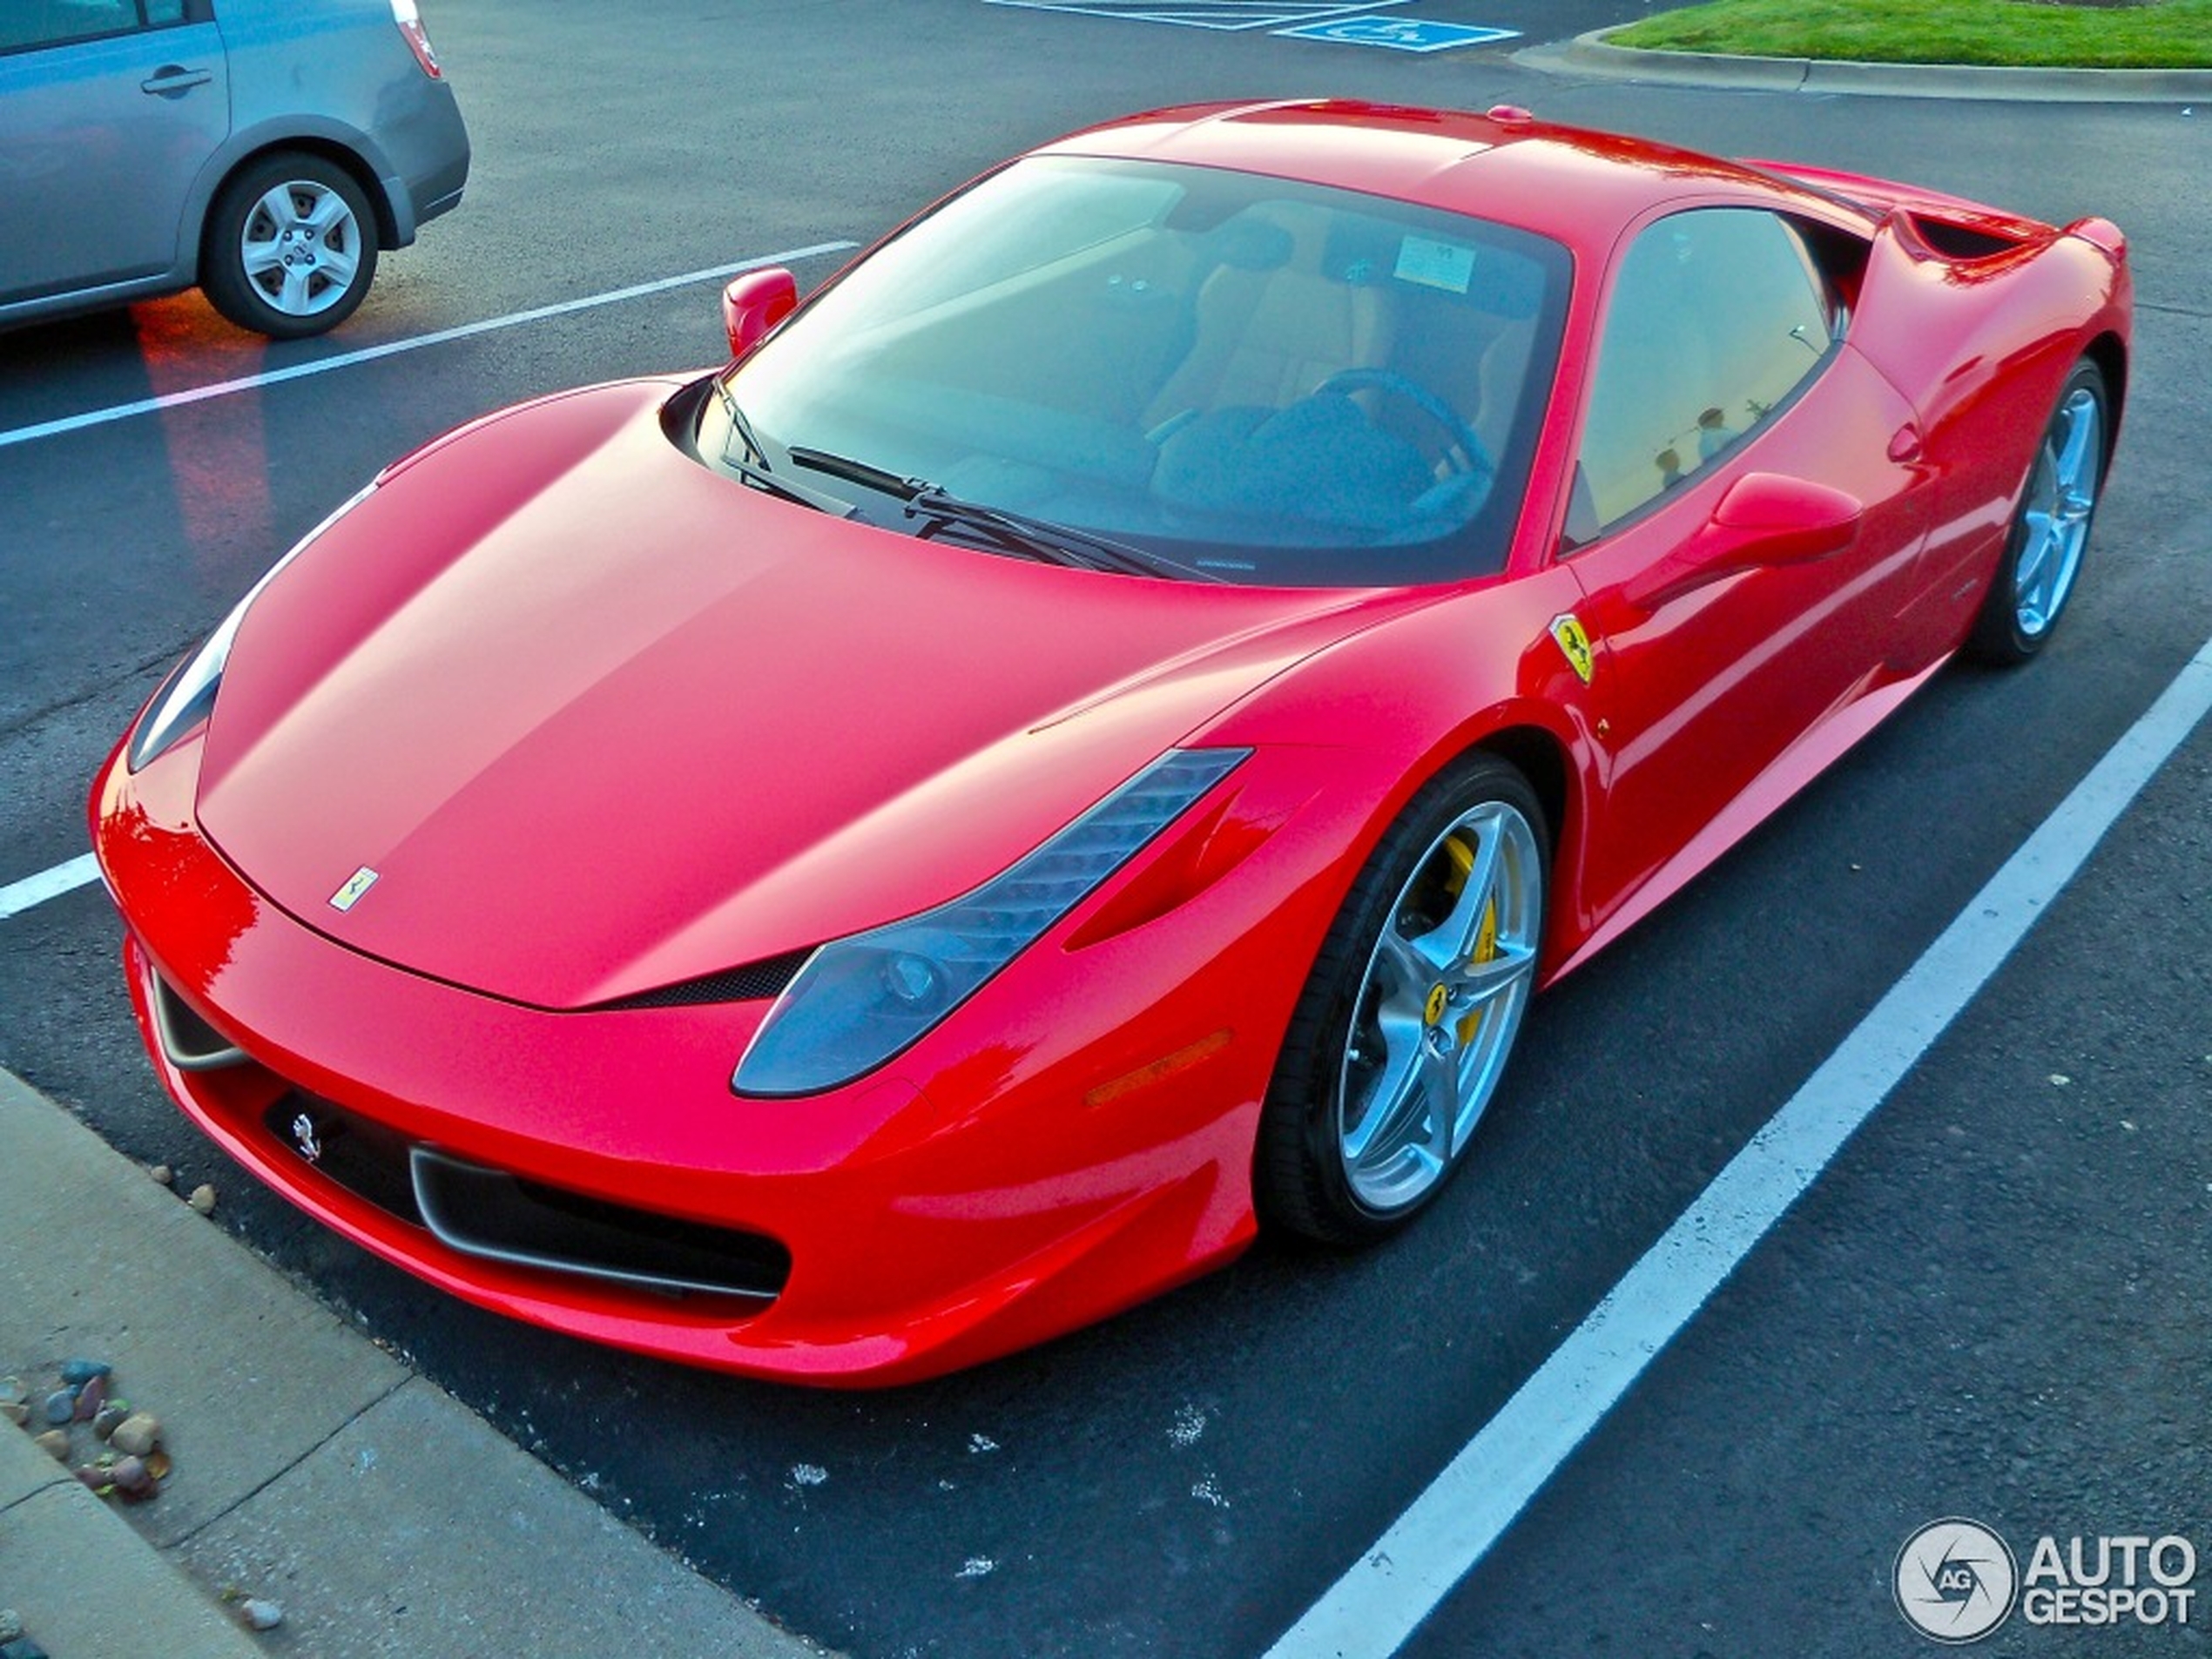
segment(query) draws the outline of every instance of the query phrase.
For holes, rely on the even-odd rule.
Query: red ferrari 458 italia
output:
[[[183,1109],[258,1177],[351,1239],[472,1302],[587,1338],[728,1370],[827,1384],[914,1379],[1067,1332],[1227,1260],[1264,1225],[1344,1244],[1389,1233],[1436,1197],[1499,1091],[1527,1002],[1681,887],[1960,652],[2010,663],[2040,651],[2074,587],[2128,386],[2131,288],[2121,233],[2094,217],[2062,229],[1907,185],[1797,166],[1725,161],[1534,120],[1331,102],[1155,111],[1067,138],[1000,167],[898,230],[799,306],[788,273],[752,272],[725,295],[731,365],[563,393],[489,415],[397,461],[282,559],[152,699],[98,780],[91,819],[150,1054]]]

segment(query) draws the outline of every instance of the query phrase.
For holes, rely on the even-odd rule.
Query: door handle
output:
[[[141,91],[150,95],[176,96],[212,81],[212,71],[205,70],[190,70],[179,65],[169,64],[158,69],[151,78],[141,82]]]

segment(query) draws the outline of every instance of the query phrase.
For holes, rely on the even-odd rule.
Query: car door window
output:
[[[1839,331],[1840,314],[1800,234],[1784,219],[1762,210],[1697,209],[1666,218],[1642,232],[1620,263],[1603,329],[1568,523],[1569,545],[1584,543],[1642,509],[1709,464],[1774,413],[1824,361]]]
[[[143,17],[138,0],[13,0],[0,8],[0,51],[30,50],[132,31],[143,26]]]

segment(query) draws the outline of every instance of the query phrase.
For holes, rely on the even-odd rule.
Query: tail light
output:
[[[395,21],[423,72],[433,79],[442,79],[442,72],[435,51],[421,18],[415,0],[390,0]]]

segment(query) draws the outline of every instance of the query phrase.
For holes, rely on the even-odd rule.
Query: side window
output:
[[[0,0],[0,52],[33,50],[132,32],[144,28],[174,24],[184,20],[186,0]]]
[[[1642,232],[1620,264],[1603,328],[1568,529],[1572,545],[1588,541],[1701,469],[1771,415],[1825,359],[1840,327],[1840,314],[1801,234],[1786,221],[1760,209],[1696,209],[1664,219]]]

